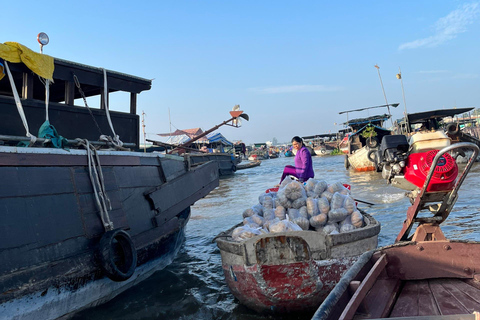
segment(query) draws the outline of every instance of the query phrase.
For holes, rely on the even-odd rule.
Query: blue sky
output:
[[[338,131],[347,118],[337,113],[341,111],[386,104],[375,64],[379,66],[388,103],[401,103],[392,113],[394,118],[401,118],[405,107],[400,82],[395,76],[401,67],[407,111],[414,112],[453,107],[478,107],[480,96],[480,2],[450,1],[214,1],[26,1],[20,6],[12,1],[2,5],[0,42],[16,41],[38,51],[36,36],[41,31],[49,34],[50,42],[43,51],[52,56],[134,75],[153,80],[152,90],[138,95],[139,113],[144,110],[148,137],[155,140],[155,134],[169,131],[169,109],[172,129],[200,128],[207,129],[228,119],[231,108],[238,103],[251,118],[238,129],[224,126],[218,130],[231,140],[242,140],[248,143],[268,141],[275,137],[280,142],[286,142],[296,135],[301,136]],[[111,101],[111,110],[128,110],[128,97],[119,96]],[[350,113],[349,117],[367,117],[387,110],[374,109],[369,111]]]

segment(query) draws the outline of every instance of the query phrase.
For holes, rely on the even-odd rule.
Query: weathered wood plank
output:
[[[373,267],[369,272],[357,290],[352,297],[342,313],[339,319],[352,319],[356,311],[360,304],[374,284],[378,277],[384,269],[388,262],[386,254],[382,254],[382,255],[376,262]]]
[[[399,287],[401,283],[401,281],[397,279],[378,279],[374,285],[366,296],[362,304],[365,310],[369,313],[371,317],[377,317],[382,318],[387,316],[390,312],[390,310],[393,305],[399,291]]]
[[[463,304],[459,302],[453,294],[445,287],[442,284],[443,279],[435,279],[429,281],[429,284],[436,301],[437,301],[437,305],[442,315],[447,315],[466,314],[470,312]]]

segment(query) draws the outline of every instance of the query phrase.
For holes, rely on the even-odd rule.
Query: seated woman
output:
[[[296,136],[292,138],[292,144],[294,149],[297,150],[295,157],[295,167],[287,165],[284,170],[280,182],[281,183],[287,175],[291,175],[296,177],[301,182],[307,181],[309,178],[313,178],[314,174],[311,155],[308,149],[304,145],[303,141],[300,137]]]

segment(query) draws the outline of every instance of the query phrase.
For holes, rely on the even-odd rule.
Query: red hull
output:
[[[348,258],[292,263],[284,265],[255,265],[251,266],[239,265],[230,266],[222,263],[227,284],[234,295],[241,303],[258,312],[273,312],[314,311],[326,297],[335,286],[343,275],[356,261],[357,257]]]

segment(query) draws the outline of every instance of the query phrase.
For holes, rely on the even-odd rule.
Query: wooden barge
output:
[[[151,88],[151,80],[37,54],[25,47],[14,43],[0,44],[0,70],[5,69],[6,74],[0,82],[0,260],[0,319],[54,319],[67,316],[76,311],[105,302],[167,265],[173,260],[184,240],[184,230],[190,216],[190,206],[218,186],[218,166],[212,162],[193,168],[182,157],[129,151],[139,145],[139,117],[135,114],[137,94]],[[130,93],[130,113],[108,111],[108,96],[117,91]],[[75,98],[101,97],[101,108],[74,105]],[[47,82],[32,71],[32,64],[39,60],[47,62],[38,64],[36,69],[48,66],[51,70],[50,75],[42,73]],[[42,129],[46,123],[46,115],[51,125],[47,135],[43,135]],[[99,134],[113,134],[114,138],[99,141]],[[30,147],[17,146],[18,141],[25,141]],[[33,136],[38,130],[39,134],[36,142]]]

